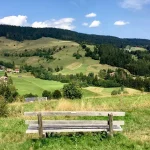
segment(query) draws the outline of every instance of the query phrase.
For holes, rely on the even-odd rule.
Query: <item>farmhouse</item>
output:
[[[13,69],[7,68],[6,72],[7,70],[7,73],[12,73],[13,71]]]
[[[16,69],[12,72],[15,73],[20,73],[20,70],[18,69]]]

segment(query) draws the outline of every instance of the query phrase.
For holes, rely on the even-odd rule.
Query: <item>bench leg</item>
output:
[[[109,119],[108,123],[109,127],[109,133],[110,137],[113,137],[113,114],[109,114]]]
[[[43,138],[43,128],[42,121],[42,117],[41,113],[38,113],[37,116],[38,116],[38,120],[39,130],[39,137],[42,138]]]

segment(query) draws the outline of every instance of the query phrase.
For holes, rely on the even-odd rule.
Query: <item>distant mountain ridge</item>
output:
[[[119,47],[123,47],[127,45],[134,46],[143,46],[150,45],[150,40],[146,39],[139,39],[133,38],[135,39],[124,38],[120,38],[112,36],[97,35],[91,34],[78,33],[78,32],[67,30],[55,28],[40,28],[24,27],[5,25],[0,25],[0,37],[4,36],[6,38],[18,41],[29,40],[34,40],[38,39],[42,37],[49,37],[58,39],[63,40],[67,40],[74,41],[79,43],[84,42],[88,44],[111,44],[115,45]]]

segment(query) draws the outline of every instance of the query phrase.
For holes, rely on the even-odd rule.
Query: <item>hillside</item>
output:
[[[39,28],[25,27],[21,27],[4,25],[0,25],[0,37],[3,36],[4,36],[9,39],[12,39],[17,41],[32,40],[38,39],[43,37],[47,37],[59,39],[64,40],[74,41],[79,43],[84,42],[88,44],[113,44],[119,47],[126,46],[126,45],[137,46],[143,46],[150,45],[150,40],[142,39],[123,39],[116,37],[111,36],[93,35],[75,32],[73,31],[60,29],[54,28]]]
[[[102,69],[113,69],[113,70],[117,67],[113,67],[109,65],[105,65],[99,64],[99,60],[94,60],[89,57],[85,57],[85,51],[80,47],[78,43],[70,41],[66,41],[50,38],[43,38],[45,37],[35,40],[26,40],[21,42],[8,39],[4,37],[0,37],[0,60],[7,62],[12,62],[14,61],[17,66],[22,66],[20,65],[26,64],[34,66],[38,66],[43,65],[45,69],[46,68],[50,67],[54,69],[58,66],[62,66],[63,70],[58,73],[67,74],[74,74],[82,72],[85,74],[87,74],[92,71],[92,72],[97,73]],[[54,60],[47,61],[47,60],[42,57],[35,56],[25,57],[21,57],[15,56],[15,53],[20,54],[29,52],[31,53],[35,51],[37,49],[47,49],[56,47],[59,48],[63,48],[64,45],[66,47],[53,55],[54,59]],[[73,57],[73,53],[76,53],[79,49],[79,53],[83,56],[81,57],[83,58],[77,59]],[[9,57],[5,56],[4,57],[4,53],[8,53],[10,56]],[[93,50],[93,46],[89,46],[92,48]],[[11,54],[12,54],[14,55],[12,57]]]

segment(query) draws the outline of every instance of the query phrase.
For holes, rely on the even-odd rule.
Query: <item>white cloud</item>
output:
[[[17,16],[8,16],[0,19],[0,24],[12,25],[21,26],[31,26],[36,28],[40,27],[39,28],[49,27],[60,28],[65,29],[72,30],[76,27],[72,25],[72,24],[75,19],[73,18],[64,18],[57,20],[54,19],[41,22],[39,22],[37,21],[32,23],[32,25],[27,22],[27,16],[19,15]]]
[[[39,26],[39,28],[50,27],[58,28],[72,30],[76,27],[72,25],[72,22],[76,19],[72,18],[63,18],[59,20],[51,19],[53,20],[49,20],[42,22],[37,22],[37,21],[32,24],[32,27],[38,28]]]
[[[8,16],[1,19],[0,20],[0,24],[13,25],[19,26],[23,26],[27,24],[27,16],[17,15],[19,16]]]
[[[97,27],[102,23],[100,21],[96,20],[94,20],[90,25],[89,27]]]
[[[88,23],[84,22],[86,23],[81,24],[84,26],[88,26]]]
[[[150,0],[123,0],[123,2],[121,2],[121,6],[124,8],[127,8],[139,10],[143,8],[144,5],[149,4],[150,4]]]
[[[118,20],[120,21],[116,21],[114,24],[114,25],[121,26],[126,25],[131,23],[127,22],[124,22],[126,21]]]
[[[98,16],[96,14],[92,12],[92,13],[86,15],[85,17],[89,18]]]

